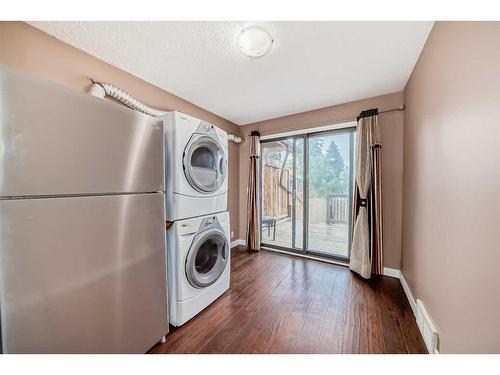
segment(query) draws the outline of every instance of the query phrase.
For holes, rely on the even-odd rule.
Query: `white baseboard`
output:
[[[230,243],[230,247],[232,248],[236,246],[243,245],[243,246],[246,245],[246,241],[242,239],[238,239],[236,240],[235,240]]]
[[[418,299],[415,299],[406,281],[402,272],[398,269],[384,267],[384,275],[387,276],[397,278],[399,279],[410,305],[416,320],[418,327],[429,353],[439,354],[437,347],[438,337],[438,333],[422,301]]]
[[[389,277],[400,278],[401,272],[399,269],[384,267],[383,272],[384,275]]]
[[[437,330],[430,317],[422,301],[418,299],[415,299],[402,273],[400,273],[400,281],[404,290],[414,315],[420,332],[428,351],[432,354],[440,354],[437,348],[438,340],[438,334]]]
[[[402,285],[404,291],[406,295],[412,309],[414,316],[416,316],[417,310],[416,302],[406,281],[403,274],[401,272],[400,277],[400,281]]]
[[[438,334],[437,330],[430,317],[425,306],[421,300],[417,298],[416,302],[417,308],[416,321],[425,343],[429,353],[438,353],[437,348],[438,338]]]

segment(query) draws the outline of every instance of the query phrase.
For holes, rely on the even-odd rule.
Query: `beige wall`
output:
[[[382,167],[384,230],[383,228],[385,266],[400,269],[402,196],[403,111],[396,111],[379,115],[383,142]],[[403,92],[391,94],[324,108],[312,111],[246,125],[242,127],[242,135],[247,137],[252,130],[259,130],[264,135],[300,129],[316,127],[349,120],[363,110],[377,107],[382,110],[403,105]],[[248,178],[248,142],[240,145],[240,208],[240,223],[239,234],[241,239],[245,239],[246,223],[246,189]]]
[[[205,120],[214,124],[231,133],[238,135],[240,130],[238,126],[222,118],[113,66],[108,64],[41,31],[23,22],[0,22],[0,63],[16,69],[60,84],[77,90],[86,92],[90,84],[88,77],[98,80],[106,81],[115,84],[149,105],[164,110],[177,110]],[[237,233],[238,229],[238,196],[239,192],[238,165],[238,145],[230,142],[229,149],[229,183],[228,206],[231,216],[231,229]]]
[[[380,115],[383,143],[383,179],[385,262],[386,267],[401,268],[414,296],[424,301],[440,333],[440,352],[500,352],[500,321],[497,314],[500,309],[500,247],[498,238],[500,198],[500,52],[500,23],[459,23],[437,22],[434,27],[404,93],[406,112],[394,112]],[[305,128],[311,128],[345,120],[366,108],[391,108],[403,104],[403,93],[397,93],[353,102],[239,127],[209,112],[58,40],[26,24],[18,22],[0,22],[0,63],[81,91],[86,91],[90,83],[86,77],[112,82],[152,106],[167,110],[178,110],[214,123],[229,132],[246,136],[254,129],[266,134]],[[248,142],[240,146],[230,143],[229,172],[229,209],[231,213],[231,227],[239,238],[245,238],[246,189],[248,173]],[[403,119],[404,124],[404,196],[403,191]]]
[[[433,29],[405,90],[404,182],[402,271],[415,297],[422,299],[439,331],[439,349],[441,353],[500,352],[500,213],[500,23],[438,22]]]

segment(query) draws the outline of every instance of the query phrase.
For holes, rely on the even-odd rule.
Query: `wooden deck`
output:
[[[243,246],[231,249],[231,285],[229,290],[199,314],[181,327],[171,329],[164,344],[158,344],[149,353],[380,353],[427,353],[409,304],[399,280],[384,276],[365,280],[351,272],[345,267],[262,250],[250,253]]]
[[[348,226],[345,224],[310,223],[309,236],[309,250],[312,251],[346,258],[349,256],[348,251]],[[262,243],[267,244],[275,245],[292,248],[292,220],[286,219],[276,224],[276,231],[275,240],[273,240],[273,227],[268,230],[265,226],[262,233]],[[302,248],[303,234],[303,222],[298,220],[296,226],[296,233],[295,244],[296,248]]]

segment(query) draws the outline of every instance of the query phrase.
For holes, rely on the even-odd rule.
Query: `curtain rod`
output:
[[[384,110],[379,111],[379,115],[381,113],[384,113],[396,111],[404,111],[405,109],[405,105],[401,105],[403,106],[400,106]],[[357,119],[357,116],[356,117]]]
[[[279,134],[287,131],[294,130],[300,130],[322,125],[333,125],[346,122],[352,121],[356,121],[359,114],[345,118],[334,120],[325,120],[314,122],[303,124],[301,124],[299,129],[296,127],[289,127],[277,129],[276,132],[271,132],[269,133],[265,131],[260,131],[262,136],[267,136],[275,134]],[[400,106],[381,110],[379,110],[379,114],[387,113],[397,111],[405,111],[405,105]]]

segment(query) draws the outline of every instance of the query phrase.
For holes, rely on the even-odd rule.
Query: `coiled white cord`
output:
[[[92,80],[93,83],[88,91],[92,96],[102,98],[109,96],[131,108],[138,111],[155,117],[160,117],[168,113],[151,107],[145,104],[123,90],[111,84],[103,82],[96,82]],[[228,140],[229,140],[235,143],[242,143],[242,138],[239,137],[232,134],[228,134]]]

